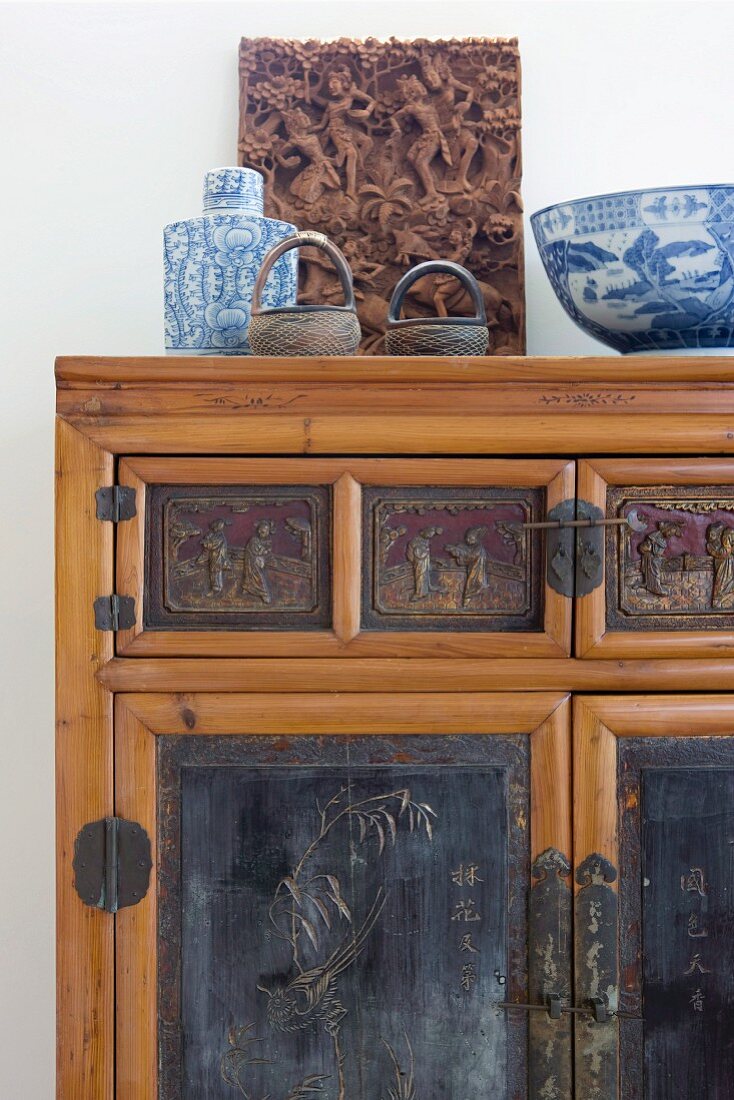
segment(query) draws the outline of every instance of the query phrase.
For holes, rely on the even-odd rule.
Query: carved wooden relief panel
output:
[[[607,577],[608,624],[617,630],[679,630],[732,628],[734,617],[734,486],[684,487],[614,487],[608,494],[608,512],[621,518],[636,513],[642,532],[626,527],[610,530],[607,541],[609,567]]]
[[[667,1100],[692,1097],[702,1100],[730,1100],[734,1095],[734,977],[734,737],[624,738],[619,745],[621,956],[622,985],[620,1031],[621,1053],[621,1095],[627,1100]]]
[[[527,923],[529,852],[529,757],[527,736],[311,737],[163,736],[158,739],[160,1100],[322,1096],[338,1100],[370,1100],[390,1096],[429,1100],[484,1095],[512,1100],[527,1091],[527,1022],[523,1013],[509,1015],[499,1003],[527,998]]]
[[[365,353],[381,353],[389,298],[400,276],[412,263],[431,258],[451,259],[468,267],[480,282],[490,326],[491,353],[516,354],[525,351],[520,138],[520,66],[517,41],[479,38],[444,41],[297,41],[262,38],[241,40],[239,163],[259,169],[266,177],[266,212],[303,228],[320,230],[339,243],[353,269]],[[411,315],[474,313],[466,291],[446,276],[429,276],[414,287],[405,306]],[[304,250],[301,261],[304,272],[301,300],[309,304],[338,300],[341,292],[335,273],[314,250]]]
[[[543,610],[540,543],[521,528],[540,514],[545,496],[542,489],[465,488],[413,486],[409,487],[368,487],[363,495],[363,565],[364,577],[362,623],[366,629],[397,630],[527,631],[540,629]]]
[[[731,459],[635,458],[582,460],[578,466],[578,495],[610,519],[627,521],[607,526],[605,538],[605,583],[577,603],[577,655],[619,658],[640,656],[723,657],[734,653],[734,464]]]
[[[145,626],[157,628],[242,630],[246,629],[293,630],[326,627],[330,621],[330,492],[327,487],[311,486],[154,485],[149,488],[147,519],[147,590]]]

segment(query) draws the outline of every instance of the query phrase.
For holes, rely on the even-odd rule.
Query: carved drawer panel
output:
[[[126,654],[296,656],[563,656],[570,650],[571,603],[545,583],[544,533],[523,526],[543,519],[547,510],[573,494],[574,466],[565,460],[487,460],[233,459],[133,458],[120,462],[119,482],[136,490],[137,515],[117,526],[117,591],[135,600],[136,625],[117,634],[117,652]]]
[[[546,495],[542,489],[473,488],[404,486],[398,487],[370,487],[363,493],[363,625],[371,629],[400,630],[520,631],[541,629],[543,604],[543,570],[539,541],[528,538],[521,525],[542,518]]]
[[[330,626],[331,502],[329,488],[270,485],[249,488],[236,486],[155,486],[150,490],[147,514],[146,603],[144,618],[145,626],[191,629],[302,629]]]
[[[723,656],[734,651],[734,463],[730,460],[677,460],[650,459],[582,462],[579,469],[579,496],[600,507],[608,518],[627,518],[631,524],[606,528],[605,584],[579,604],[577,646],[580,655],[617,657],[638,655],[677,656]]]

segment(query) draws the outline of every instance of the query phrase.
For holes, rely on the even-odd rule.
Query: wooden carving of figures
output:
[[[713,608],[720,608],[724,606],[725,600],[734,590],[734,529],[726,527],[720,523],[715,523],[708,528],[706,547],[708,553],[714,560],[714,579],[711,602]]]
[[[373,146],[372,138],[367,133],[351,123],[352,119],[368,119],[373,112],[376,104],[372,97],[362,91],[355,85],[351,72],[345,68],[334,70],[329,76],[327,86],[331,99],[325,101],[316,96],[314,100],[325,107],[321,123],[316,127],[316,131],[325,130],[337,153],[336,164],[340,167],[344,166],[346,175],[346,196],[357,202],[357,171],[359,164],[364,162]],[[357,102],[364,104],[363,108],[354,108]]]
[[[644,537],[639,544],[639,551],[641,558],[642,585],[650,593],[656,595],[669,595],[669,590],[664,583],[663,577],[665,562],[664,554],[670,537],[682,535],[682,526],[678,523],[662,521],[658,523],[657,529]]]
[[[418,534],[408,542],[406,556],[413,569],[414,579],[414,592],[410,599],[416,601],[428,597],[431,592],[440,591],[439,587],[431,585],[431,553],[430,540],[441,533],[443,528],[435,526],[430,526],[420,530]]]
[[[257,525],[255,534],[250,538],[245,547],[244,554],[244,564],[242,586],[242,592],[256,597],[268,606],[272,601],[272,595],[265,570],[269,558],[272,552],[271,538],[275,525],[273,521],[265,519],[260,521]]]
[[[326,234],[343,250],[353,270],[363,354],[382,353],[391,292],[407,267],[422,260],[453,258],[478,275],[491,331],[490,354],[522,354],[524,348],[519,65],[517,42],[480,38],[448,40],[303,42],[267,38],[242,40],[240,51],[240,130],[238,144],[241,162],[265,174],[265,214]],[[445,315],[473,316],[471,298],[459,285],[430,277],[409,293],[404,316]],[[301,251],[300,302],[310,305],[341,304],[340,285],[329,261],[307,248]]]
[[[339,190],[340,184],[338,173],[325,155],[318,137],[310,129],[310,121],[307,114],[301,109],[296,107],[290,110],[283,110],[282,114],[287,127],[288,139],[276,154],[276,158],[282,167],[291,168],[301,165],[301,156],[310,162],[290,183],[289,191],[310,205],[318,200],[325,189]],[[295,150],[302,155],[285,156],[292,150]]]
[[[474,101],[474,92],[471,86],[460,81],[454,76],[445,58],[438,54],[421,59],[421,70],[426,84],[431,91],[438,94],[439,113],[447,115],[444,123],[455,149],[458,159],[457,175],[455,181],[443,183],[441,190],[448,193],[461,190],[470,191],[472,187],[468,179],[468,171],[472,160],[479,146],[479,140],[474,131],[474,126],[466,120],[466,116]],[[457,92],[463,94],[465,98],[457,103]]]
[[[197,558],[197,562],[206,564],[208,568],[209,580],[209,595],[217,595],[222,592],[224,573],[232,568],[227,541],[224,531],[227,521],[220,518],[212,521],[209,526],[209,531],[202,539],[202,554]]]
[[[430,204],[437,204],[442,201],[437,189],[431,162],[440,153],[446,164],[452,166],[452,158],[446,138],[442,130],[436,107],[430,102],[425,85],[412,74],[397,81],[405,105],[388,119],[394,132],[390,142],[401,134],[401,122],[414,122],[421,131],[421,136],[412,143],[407,153],[407,158],[414,168],[425,190],[425,199]]]
[[[448,545],[444,548],[458,563],[466,569],[466,574],[462,598],[462,606],[467,606],[472,598],[476,596],[489,587],[488,562],[487,552],[481,541],[487,530],[485,526],[474,526],[465,532],[463,544]]]

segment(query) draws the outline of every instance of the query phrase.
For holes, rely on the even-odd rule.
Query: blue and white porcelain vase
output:
[[[292,235],[297,229],[292,224],[264,217],[264,181],[260,172],[247,168],[230,167],[211,170],[205,174],[203,216],[170,224],[164,228],[165,308],[165,339],[167,355],[250,355],[247,337],[254,283],[266,253],[276,244]],[[263,292],[262,303],[268,307],[288,306],[297,302],[297,254],[289,251],[275,264]]]

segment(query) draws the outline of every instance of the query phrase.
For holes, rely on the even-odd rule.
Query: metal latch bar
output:
[[[559,994],[553,993],[546,996],[545,1004],[538,1004],[507,1002],[495,1002],[495,1006],[511,1010],[517,1010],[529,1012],[542,1011],[547,1013],[551,1019],[558,1020],[565,1013],[592,1016],[597,1023],[604,1023],[613,1017],[633,1019],[642,1019],[642,1017],[618,1011],[610,1011],[604,998],[597,996],[591,997],[588,1004],[583,1006],[566,1005]]]

